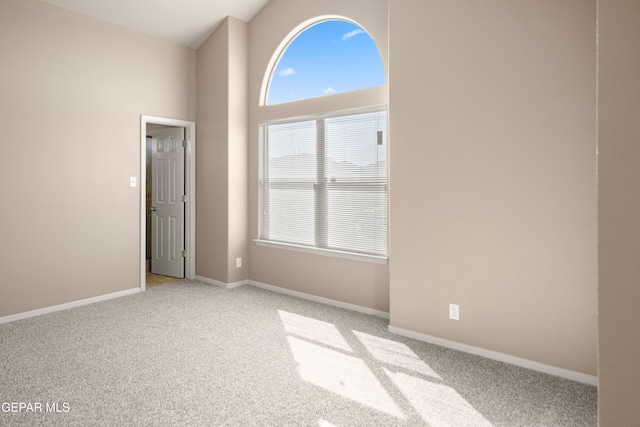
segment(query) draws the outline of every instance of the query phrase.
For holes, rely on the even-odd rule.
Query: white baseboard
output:
[[[522,358],[453,341],[440,338],[390,325],[388,328],[389,332],[406,337],[452,349],[476,355],[540,372],[571,380],[591,385],[597,386],[599,380],[596,376],[585,374],[569,370],[548,365]]]
[[[134,294],[141,292],[140,287],[112,293],[71,302],[53,306],[20,313],[2,317],[0,317],[0,324],[6,323],[29,318],[41,315],[55,312],[69,309],[108,300],[111,299]]]
[[[227,289],[231,289],[248,284],[249,281],[247,280],[240,281],[231,283],[227,283],[212,279],[201,276],[195,276],[195,280],[203,282],[209,284]]]
[[[248,284],[259,288],[300,298],[329,305],[354,311],[387,319],[389,319],[389,313],[361,306],[340,301],[317,296],[310,294],[279,287],[251,280],[248,280]]]
[[[567,379],[595,386],[598,384],[598,377],[548,365],[522,358],[453,341],[389,325],[388,331],[395,334],[452,349],[484,357]],[[252,286],[279,293],[358,312],[383,318],[389,320],[389,313],[340,301],[275,286],[251,280],[245,280],[231,283],[227,283],[200,276],[195,276],[195,280],[227,289],[231,289],[248,284]],[[43,308],[1,317],[0,324],[6,323],[82,306],[142,292],[140,288],[126,290]]]
[[[252,280],[247,280],[231,283],[227,283],[201,276],[195,276],[195,280],[227,289],[230,289],[248,284],[252,286],[279,293],[329,305],[379,317],[389,320],[389,313],[332,299],[321,297],[310,294],[279,287]]]

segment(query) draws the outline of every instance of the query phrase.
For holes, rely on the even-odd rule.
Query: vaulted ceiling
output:
[[[40,0],[46,3],[67,9],[127,28],[163,39],[173,41],[196,49],[228,15],[246,21],[250,21],[269,0]]]

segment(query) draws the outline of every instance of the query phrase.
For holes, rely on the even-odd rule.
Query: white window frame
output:
[[[308,253],[379,264],[386,264],[388,261],[388,237],[389,233],[388,224],[388,208],[385,213],[386,255],[377,255],[333,249],[315,246],[308,246],[300,244],[287,243],[259,238],[254,240],[258,246],[296,251],[301,252]],[[263,220],[264,216],[262,211],[263,201],[263,181],[264,172],[263,168],[264,160],[264,126],[269,125],[302,121],[321,120],[323,124],[325,119],[355,114],[361,114],[372,112],[388,111],[387,105],[370,108],[363,108],[346,111],[333,112],[329,114],[317,115],[262,122],[259,125],[260,132],[259,141],[259,154],[260,158],[259,179],[259,194],[260,198],[259,203],[260,209],[259,236],[263,236]],[[316,220],[315,231],[322,233],[323,226],[317,222],[321,221],[322,215],[316,215]],[[388,207],[388,185],[389,175],[387,169],[385,185],[387,190],[386,194]],[[320,147],[319,150],[324,150],[324,147]],[[320,234],[320,239],[322,244],[322,238]]]

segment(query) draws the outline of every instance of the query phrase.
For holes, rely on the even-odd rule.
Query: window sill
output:
[[[369,255],[343,251],[310,247],[292,244],[256,239],[254,241],[257,246],[288,250],[333,257],[351,260],[367,262],[377,264],[386,265],[389,257],[383,256]]]

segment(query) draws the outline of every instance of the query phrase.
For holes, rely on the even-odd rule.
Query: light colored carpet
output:
[[[143,293],[0,325],[0,425],[33,425],[258,426],[596,426],[597,388],[394,335],[387,332],[387,320],[245,286],[230,291],[193,281],[186,280],[154,286]],[[21,403],[31,403],[33,411],[9,412]],[[47,412],[47,403],[52,410],[55,402],[59,412]]]

